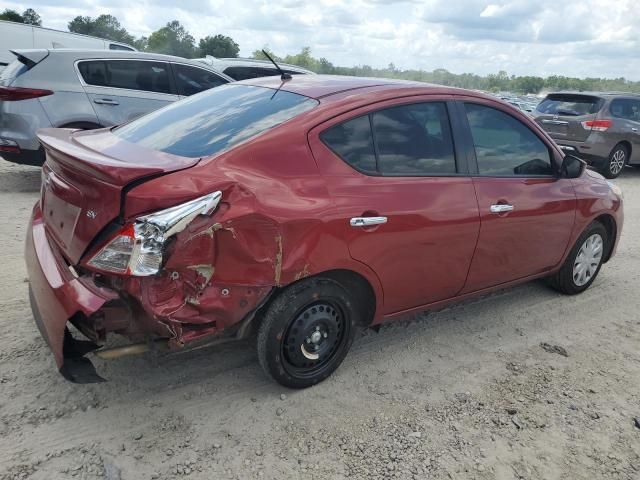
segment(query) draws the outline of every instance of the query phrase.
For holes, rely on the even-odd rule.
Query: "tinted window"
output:
[[[232,66],[225,69],[223,73],[238,81],[243,80],[262,77],[279,75],[281,74],[273,67]],[[301,74],[300,72],[283,69],[284,72],[293,75]]]
[[[596,97],[586,95],[566,94],[551,94],[546,97],[537,107],[538,112],[546,114],[555,114],[567,116],[577,116],[597,113],[601,106],[602,100]]]
[[[138,144],[144,147],[177,155],[195,158],[212,155],[256,136],[316,106],[318,102],[307,97],[284,91],[243,85],[226,84],[167,106],[113,130],[113,133],[127,141]]]
[[[109,49],[112,50],[130,51],[134,51],[136,50],[132,48],[127,46],[116,44],[109,44]]]
[[[168,64],[163,62],[138,61],[134,60],[100,60],[80,62],[78,68],[85,82],[89,85],[164,93],[170,93],[169,68]]]
[[[279,72],[275,68],[261,67],[246,67],[237,66],[233,67],[229,67],[224,70],[224,73],[238,81],[242,80],[262,77],[279,75]]]
[[[0,79],[0,85],[4,85],[7,86],[16,78],[29,70],[27,66],[21,62],[16,60],[8,65],[8,66],[1,70]]]
[[[456,169],[454,151],[446,105],[442,103],[420,103],[381,110],[372,114],[373,131],[378,153],[378,165],[380,173],[395,175],[422,175],[456,173]]]
[[[610,109],[612,116],[629,120],[636,121],[640,121],[640,100],[630,99],[616,99],[611,102]]]
[[[376,160],[370,124],[369,116],[365,115],[348,121],[332,127],[321,134],[322,141],[332,150],[345,161],[358,170],[370,173],[376,173]]]
[[[475,148],[479,173],[485,175],[549,175],[553,173],[549,150],[539,137],[520,121],[498,110],[481,105],[466,103],[465,106]]]
[[[179,95],[189,96],[214,87],[227,83],[228,82],[212,72],[200,68],[177,64],[173,64],[175,73],[177,90]]]

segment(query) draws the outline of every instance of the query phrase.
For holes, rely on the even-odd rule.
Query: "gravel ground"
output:
[[[64,381],[55,370],[53,359],[34,325],[28,303],[22,244],[29,212],[38,195],[40,176],[37,168],[15,166],[0,160],[0,235],[2,271],[0,278],[0,479],[136,479],[300,478],[567,479],[640,479],[640,411],[640,297],[637,293],[640,273],[640,169],[628,169],[618,181],[626,195],[626,225],[617,256],[604,267],[592,288],[578,297],[564,297],[537,281],[435,313],[418,315],[382,328],[379,333],[363,332],[339,371],[321,385],[304,391],[288,391],[264,378],[250,344],[236,344],[168,357],[141,356],[111,361],[94,360],[99,372],[111,381],[82,387]]]

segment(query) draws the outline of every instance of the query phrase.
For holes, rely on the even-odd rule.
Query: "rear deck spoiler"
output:
[[[19,61],[25,65],[30,69],[32,68],[46,58],[49,54],[49,50],[45,49],[18,49],[14,50],[9,51],[16,56]]]

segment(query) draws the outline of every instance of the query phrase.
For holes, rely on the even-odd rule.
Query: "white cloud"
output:
[[[113,14],[134,35],[146,35],[176,18],[197,38],[218,33],[229,35],[239,43],[242,56],[267,45],[279,55],[294,53],[309,45],[314,56],[323,57],[338,65],[367,64],[381,68],[393,62],[398,68],[447,69],[457,73],[468,72],[484,74],[505,70],[511,74],[619,77],[640,80],[638,65],[640,10],[634,0],[566,0],[562,2],[555,0],[468,0],[456,2],[449,0],[281,0],[277,2],[265,0],[245,0],[233,3],[222,0],[164,0],[131,2],[123,0],[35,0],[29,4],[10,1],[2,7],[20,10],[30,7],[35,8],[43,18],[45,26],[62,29],[76,15]]]

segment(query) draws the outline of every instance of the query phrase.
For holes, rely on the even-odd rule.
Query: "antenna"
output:
[[[281,75],[281,80],[289,80],[293,77],[289,74],[284,72],[280,67],[267,52],[264,48],[262,51],[265,56],[270,60],[279,72]]]

